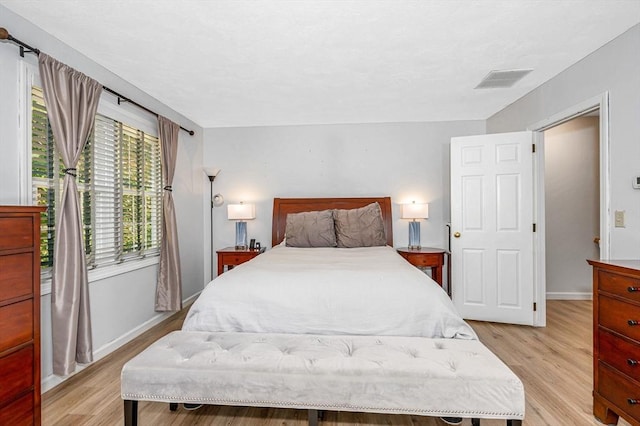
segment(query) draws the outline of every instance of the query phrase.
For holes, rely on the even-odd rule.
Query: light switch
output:
[[[625,211],[615,211],[615,227],[625,228]]]

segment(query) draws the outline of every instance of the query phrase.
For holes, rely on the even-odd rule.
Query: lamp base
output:
[[[420,235],[420,222],[416,221],[411,221],[409,224],[409,239],[408,248],[411,250],[418,250],[421,248],[420,243],[421,240]]]
[[[243,248],[243,250],[248,248],[247,239],[247,222],[243,221],[237,221],[236,224],[236,238],[235,249],[239,250]]]

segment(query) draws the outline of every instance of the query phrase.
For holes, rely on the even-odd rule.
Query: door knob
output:
[[[600,237],[596,236],[595,238],[594,236],[593,242],[598,245],[599,245],[600,241]]]
[[[459,238],[461,235],[461,233],[459,232],[455,232],[454,235],[455,238]]]

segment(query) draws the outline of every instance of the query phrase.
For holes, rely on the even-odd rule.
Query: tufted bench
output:
[[[340,336],[198,332],[176,331],[163,337],[128,362],[123,368],[121,376],[121,393],[125,409],[125,425],[137,425],[137,401],[169,402],[173,411],[181,403],[308,409],[310,425],[317,423],[317,410],[407,414],[430,416],[456,416],[473,419],[473,424],[478,425],[481,418],[504,419],[511,425],[520,425],[524,415],[525,402],[523,385],[511,370],[478,340],[438,339],[386,336]]]

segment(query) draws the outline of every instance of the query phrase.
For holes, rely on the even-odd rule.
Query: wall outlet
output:
[[[623,228],[625,227],[625,211],[615,211],[614,219],[615,223],[614,227]]]

